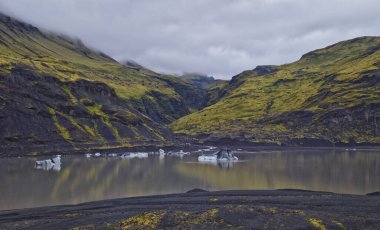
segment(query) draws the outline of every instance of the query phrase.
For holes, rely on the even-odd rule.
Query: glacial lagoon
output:
[[[200,153],[195,151],[182,157],[176,156],[161,157],[157,154],[152,153],[145,157],[122,158],[115,155],[107,155],[86,157],[86,154],[62,156],[60,167],[46,169],[33,167],[36,161],[47,157],[0,158],[0,210],[14,209],[65,204],[74,204],[97,200],[150,195],[180,193],[196,188],[211,190],[257,189],[263,190],[272,189],[300,189],[350,194],[363,194],[380,191],[380,149],[369,150],[321,149],[308,149],[304,150],[288,149],[279,150],[240,150],[234,151],[239,160],[238,162],[210,163],[200,163],[196,160]]]

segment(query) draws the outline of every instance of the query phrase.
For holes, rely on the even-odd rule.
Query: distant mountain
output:
[[[199,111],[181,118],[173,123],[170,127],[178,134],[185,134],[200,138],[200,142],[217,141],[224,143],[239,140],[252,143],[263,143],[281,145],[305,145],[366,144],[380,144],[380,37],[362,37],[355,39],[341,42],[334,45],[305,54],[300,60],[293,63],[279,66],[260,66],[253,70],[245,71],[233,78],[224,89],[225,93],[216,103]]]
[[[105,54],[87,48],[82,42],[57,34],[41,32],[38,28],[0,13],[0,153],[10,152],[10,150],[30,152],[58,151],[99,147],[126,146],[160,144],[169,144],[172,135],[165,125],[202,107],[204,103],[205,92],[174,76],[158,74],[129,61],[126,65],[120,64]]]
[[[189,83],[198,88],[206,91],[206,97],[204,101],[204,105],[206,106],[210,105],[214,103],[225,93],[224,88],[228,85],[228,81],[226,80],[215,79],[214,77],[196,73],[185,73],[179,77]]]
[[[185,73],[179,77],[195,86],[199,88],[206,89],[210,88],[216,85],[217,83],[222,82],[226,82],[228,81],[219,80],[215,80],[214,77],[196,73]]]

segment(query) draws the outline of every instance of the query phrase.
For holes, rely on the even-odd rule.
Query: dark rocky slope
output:
[[[81,42],[60,35],[45,33],[35,27],[4,15],[0,14],[0,154],[25,153],[32,154],[54,151],[117,147],[125,147],[166,144],[171,145],[171,133],[165,125],[203,106],[205,92],[174,76],[158,74],[148,69],[122,65],[106,55],[88,48]]]
[[[23,66],[14,68],[9,76],[0,76],[0,129],[1,146],[3,151],[16,150],[24,150],[29,153],[50,150],[66,150],[91,147],[118,146],[132,146],[138,144],[161,144],[171,133],[148,117],[134,109],[132,105],[116,96],[115,91],[104,83],[82,80],[63,82],[56,78],[48,75],[37,76],[33,71]]]

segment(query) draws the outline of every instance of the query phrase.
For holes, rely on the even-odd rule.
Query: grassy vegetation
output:
[[[67,141],[89,142],[104,143],[105,146],[110,142],[129,147],[134,141],[162,141],[166,140],[163,130],[167,130],[164,124],[198,109],[193,96],[198,94],[198,89],[178,77],[156,73],[144,68],[138,69],[125,66],[99,52],[90,49],[83,45],[80,41],[56,34],[45,33],[32,26],[0,14],[0,78],[6,78],[10,85],[0,82],[0,87],[7,89],[7,97],[12,98],[12,94],[17,92],[12,88],[17,88],[18,80],[30,85],[30,90],[22,93],[18,99],[20,108],[25,107],[32,113],[24,116],[29,117],[35,116],[32,111],[44,110],[45,106],[50,108],[51,118],[59,135]],[[40,137],[49,132],[50,128],[44,131],[38,130]],[[105,112],[105,107],[114,111]],[[29,99],[23,99],[23,95]],[[44,95],[48,96],[47,100]]]
[[[63,86],[62,88],[69,96],[71,100],[74,104],[77,104],[78,103],[78,99],[71,93],[71,89],[67,86]]]
[[[115,89],[118,95],[123,99],[139,98],[151,90],[156,90],[171,95],[178,96],[177,93],[163,82],[152,77],[154,73],[143,70],[138,71],[121,65],[112,59],[104,57],[100,54],[83,47],[77,42],[68,39],[53,35],[46,35],[36,31],[22,31],[24,32],[14,31],[5,24],[0,22],[0,30],[1,40],[8,46],[0,45],[0,64],[2,67],[2,71],[11,71],[14,66],[21,63],[45,74],[55,76],[64,81],[74,81],[80,79],[103,82]]]
[[[340,43],[305,55],[299,61],[278,67],[276,72],[265,75],[259,75],[256,70],[243,72],[237,79],[241,83],[236,87],[231,87],[226,95],[216,103],[199,111],[184,117],[174,122],[170,127],[177,133],[183,133],[192,135],[201,134],[213,134],[213,135],[245,131],[255,133],[258,137],[263,136],[267,137],[271,134],[278,136],[284,135],[295,138],[301,138],[307,136],[313,138],[321,137],[327,133],[328,126],[322,124],[324,115],[330,112],[341,110],[349,110],[354,107],[364,107],[371,104],[378,104],[380,100],[380,89],[377,75],[369,72],[379,70],[380,62],[380,52],[376,52],[380,44],[380,38],[366,37]],[[295,130],[289,123],[297,123],[297,119],[277,122],[272,121],[287,114],[298,111],[313,113],[313,123],[308,125],[309,127],[314,125],[319,127],[312,131],[305,125],[300,124]],[[362,142],[380,142],[380,136],[366,135],[359,131],[356,136],[351,130],[349,134],[342,132],[338,138],[346,143],[353,134],[356,139]]]
[[[108,133],[107,127],[119,143],[128,144],[132,140],[165,139],[161,132],[167,123],[174,121],[169,127],[176,133],[192,135],[207,134],[217,137],[241,138],[253,142],[265,142],[281,144],[289,138],[298,139],[309,138],[349,143],[352,138],[357,142],[380,143],[379,117],[380,91],[379,80],[380,68],[380,37],[365,37],[343,42],[306,54],[296,62],[280,66],[271,66],[269,71],[262,71],[263,66],[251,71],[245,71],[228,83],[197,76],[188,76],[187,81],[173,76],[158,74],[144,68],[139,69],[123,66],[108,56],[85,47],[81,42],[58,35],[43,33],[36,28],[0,14],[0,77],[14,78],[19,67],[32,71],[33,77],[42,78],[48,76],[58,79],[61,92],[60,97],[64,102],[58,106],[48,103],[54,124],[60,134],[65,140],[69,140],[79,133],[87,134],[95,140],[106,142],[105,134],[99,134],[100,129],[105,124],[104,132]],[[78,96],[78,89],[73,86],[81,80],[93,83],[103,83],[112,89],[90,98],[86,96],[86,90],[82,91],[82,97]],[[92,126],[89,122],[58,109],[72,106],[83,108],[99,120],[91,118]],[[117,102],[115,114],[110,114],[104,111],[103,102],[112,104],[110,97],[114,97],[114,92],[124,103]],[[74,131],[63,126],[61,119],[72,124]],[[209,106],[199,111],[197,110],[205,103]],[[135,133],[133,137],[129,137],[129,132]],[[198,87],[189,84],[195,81]],[[26,103],[25,108],[34,108]]]
[[[190,84],[174,76],[158,74],[146,69],[135,69],[124,66],[107,56],[99,52],[94,51],[86,47],[81,42],[66,37],[53,34],[42,33],[38,29],[0,14],[0,73],[8,75],[16,65],[23,65],[42,75],[48,75],[56,77],[63,81],[75,81],[81,79],[98,82],[102,82],[113,88],[118,96],[125,100],[139,100],[143,97],[147,97],[153,90],[167,96],[167,98],[179,101],[182,99],[180,93],[170,85],[177,84],[190,88]],[[66,87],[64,89],[74,101],[75,99],[70,93],[70,89]]]
[[[63,126],[59,123],[58,118],[54,109],[50,108],[49,107],[49,111],[53,119],[54,124],[57,129],[58,133],[62,136],[62,138],[68,141],[71,141],[71,139],[69,131]]]
[[[317,229],[322,230],[327,230],[327,228],[325,224],[324,224],[322,220],[314,218],[308,218],[307,220],[311,225]]]
[[[155,229],[160,221],[164,216],[166,212],[160,211],[156,211],[152,212],[147,212],[140,215],[135,216],[131,217],[126,220],[122,221],[120,221],[120,229]]]

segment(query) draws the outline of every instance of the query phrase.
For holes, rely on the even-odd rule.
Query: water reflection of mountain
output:
[[[0,180],[4,186],[0,186],[1,199],[0,204],[1,209],[24,207],[29,207],[68,203],[75,203],[120,197],[147,195],[182,192],[195,188],[200,188],[212,190],[221,189],[264,189],[293,188],[361,194],[380,190],[380,152],[360,152],[307,151],[305,152],[284,152],[258,153],[246,155],[236,155],[244,162],[230,163],[224,164],[220,162],[213,165],[196,163],[196,156],[185,156],[182,160],[178,157],[166,157],[161,161],[157,155],[142,159],[96,158],[74,157],[62,157],[61,172],[37,170],[33,167],[35,159],[29,158],[21,158],[1,159],[0,164]]]
[[[17,203],[22,207],[27,207],[61,203],[79,203],[94,200],[107,199],[119,197],[148,195],[180,192],[189,190],[198,184],[196,179],[190,178],[186,179],[174,172],[172,165],[179,162],[177,158],[169,157],[162,161],[159,161],[158,156],[151,156],[146,159],[93,158],[66,157],[62,158],[61,172],[46,171],[35,169],[33,166],[35,159],[5,159],[0,164],[2,164],[0,178],[8,186],[0,186],[0,191],[3,196],[9,198],[0,200],[0,208],[4,209],[8,206],[17,207]]]
[[[268,189],[291,188],[326,191],[341,193],[364,194],[372,191],[376,191],[380,190],[380,154],[377,152],[361,152],[307,151],[305,152],[273,152],[269,153],[253,154],[249,156],[249,161],[240,163],[235,163],[230,170],[221,170],[214,166],[202,164],[180,164],[176,165],[176,170],[180,174],[200,180],[202,180],[211,186],[220,189]]]
[[[202,161],[204,162],[199,162],[199,164],[208,165],[216,166],[217,167],[221,169],[226,169],[224,170],[232,169],[234,164],[234,162],[232,161]]]

